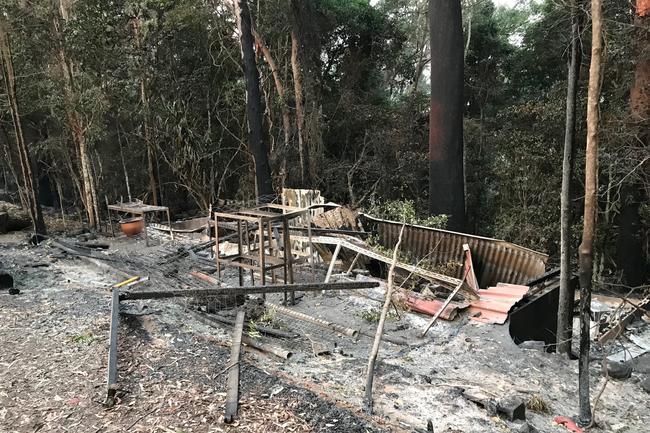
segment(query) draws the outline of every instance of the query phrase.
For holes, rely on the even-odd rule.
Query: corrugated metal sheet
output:
[[[433,316],[438,313],[445,303],[439,300],[424,300],[412,295],[407,298],[405,304],[414,311],[415,311]],[[470,304],[464,303],[451,302],[449,305],[447,305],[440,315],[440,318],[448,321],[454,320],[461,309],[467,308]]]
[[[487,289],[479,290],[479,299],[471,301],[468,311],[471,320],[487,323],[503,324],[507,320],[509,312],[516,303],[520,301],[529,290],[528,286],[508,284],[500,284],[495,287],[490,287]]]
[[[427,257],[435,264],[443,264],[451,262],[463,263],[463,244],[469,244],[474,262],[474,266],[480,287],[487,287],[501,282],[515,284],[521,284],[544,273],[548,256],[543,254],[505,241],[414,225],[407,225],[404,231],[401,249],[408,252],[417,260]],[[381,243],[388,248],[393,248],[397,241],[402,223],[378,219],[362,213],[362,221],[366,230],[372,229],[378,232]],[[458,273],[453,277],[462,278],[463,267],[459,266]]]

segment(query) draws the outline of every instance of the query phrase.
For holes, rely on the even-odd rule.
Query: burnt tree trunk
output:
[[[246,88],[246,103],[248,123],[249,147],[254,159],[258,199],[265,202],[274,194],[266,144],[263,140],[262,127],[262,120],[261,97],[259,85],[259,77],[255,61],[254,44],[251,28],[251,18],[247,0],[238,0],[235,9],[240,35],[240,41]]]
[[[591,59],[590,63],[587,108],[587,139],[585,159],[585,184],[584,217],[582,240],[579,249],[580,309],[580,345],[579,368],[579,420],[581,424],[588,425],[591,421],[592,416],[589,396],[590,392],[589,387],[590,320],[593,261],[593,251],[596,225],[598,170],[598,141],[600,84],[602,45],[602,5],[601,0],[591,0],[592,34]]]
[[[303,101],[303,90],[302,77],[300,68],[299,57],[298,40],[295,31],[291,31],[291,61],[294,87],[297,131],[298,139],[298,146],[301,174],[301,187],[308,187],[309,179],[309,153],[305,139],[304,132],[304,127],[305,117]]]
[[[284,154],[280,169],[280,176],[282,179],[282,184],[283,186],[286,179],[286,155],[290,146],[291,126],[290,113],[287,101],[285,87],[281,79],[279,70],[270,50],[261,36],[254,28],[253,30],[253,34],[255,38],[257,45],[261,50],[264,57],[271,71],[280,103],[284,136]]]
[[[431,73],[431,96],[429,146],[429,210],[431,214],[446,214],[450,216],[448,227],[454,230],[463,230],[465,221],[464,174],[463,164],[463,74],[464,68],[461,6],[459,0],[429,0],[430,33]]]
[[[39,234],[46,234],[46,227],[44,221],[40,204],[38,200],[38,185],[37,178],[34,173],[32,161],[28,146],[25,141],[17,102],[15,74],[13,67],[13,62],[7,26],[1,16],[0,18],[0,58],[3,74],[15,136],[22,175],[22,182],[23,194],[35,232]]]
[[[301,116],[299,123],[302,131],[299,135],[303,141],[302,148],[303,160],[301,176],[303,183],[302,188],[315,188],[313,181],[319,178],[323,159],[322,123],[321,60],[321,49],[320,32],[318,25],[320,15],[315,0],[291,0],[292,16],[292,67],[294,75],[294,85],[300,85],[296,90],[296,117]],[[298,115],[298,103],[302,106]]]
[[[650,275],[646,262],[648,258],[644,251],[643,221],[641,214],[641,205],[650,201],[650,190],[641,180],[631,184],[623,185],[621,189],[621,209],[614,222],[618,229],[616,255],[616,266],[618,270],[622,271],[625,283],[630,286],[642,285]],[[650,144],[650,0],[636,0],[636,14],[634,18],[636,63],[634,79],[630,92],[630,112],[636,137],[636,151],[640,151],[639,164],[644,164],[643,159]]]
[[[578,19],[577,6],[575,0],[571,6],[572,25],[571,38],[571,54],[568,69],[565,128],[562,174],[561,205],[561,249],[559,302],[557,324],[557,353],[570,353],[571,349],[572,323],[572,317],[574,298],[574,292],[573,287],[570,283],[571,277],[571,226],[572,222],[571,205],[571,183],[573,175],[575,148],[576,103],[581,59],[581,51],[579,42],[580,34],[580,27]]]

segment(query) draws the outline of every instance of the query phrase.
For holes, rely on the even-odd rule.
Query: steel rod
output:
[[[225,409],[224,422],[229,424],[233,422],[238,410],[239,386],[239,374],[240,370],[239,365],[241,346],[245,312],[240,310],[236,317],[232,340],[231,351],[227,384],[227,391]]]
[[[107,375],[107,397],[105,403],[106,406],[111,407],[114,405],[115,399],[117,380],[117,346],[119,319],[119,289],[115,287],[112,291],[111,314],[111,318],[109,336],[108,372]]]
[[[160,299],[186,297],[213,297],[239,295],[246,294],[281,293],[285,291],[296,291],[309,292],[327,290],[341,290],[364,289],[378,287],[380,283],[372,281],[357,281],[353,282],[321,283],[297,284],[289,284],[266,286],[218,287],[220,288],[198,289],[172,290],[162,291],[130,292],[126,291],[119,294],[120,301],[151,299]]]

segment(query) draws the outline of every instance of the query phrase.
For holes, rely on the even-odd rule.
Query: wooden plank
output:
[[[120,293],[118,288],[114,288],[112,291],[111,314],[111,318],[109,336],[108,370],[107,375],[107,397],[105,403],[106,407],[112,407],[115,402],[115,396],[117,389],[117,345],[119,321],[119,308],[120,302],[119,297]]]
[[[229,369],[227,383],[227,391],[225,409],[224,422],[229,424],[233,422],[238,410],[239,386],[239,374],[240,370],[239,365],[243,328],[245,315],[245,311],[239,311],[236,317],[232,340],[230,362],[228,367]]]
[[[225,219],[253,222],[257,222],[258,218],[250,216],[243,215],[230,213],[216,212],[215,211],[214,215],[219,218]]]
[[[329,283],[337,258],[341,248],[341,244],[337,244],[335,248],[335,250],[330,262],[326,276],[324,281],[325,283]]]
[[[390,258],[359,245],[357,245],[344,239],[324,236],[312,236],[312,243],[329,244],[336,245],[340,243],[343,247],[388,264],[392,263]],[[419,267],[398,261],[396,267],[410,272],[414,274],[442,285],[449,288],[453,289],[459,284],[461,280],[456,278],[426,270]],[[308,238],[304,236],[292,236],[293,240],[297,240],[308,241]],[[477,297],[475,294],[473,297]]]

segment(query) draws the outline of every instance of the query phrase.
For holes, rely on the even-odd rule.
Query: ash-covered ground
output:
[[[436,432],[563,431],[551,421],[557,415],[572,416],[577,413],[577,362],[538,350],[520,348],[510,339],[507,326],[475,324],[462,315],[453,322],[438,321],[423,340],[416,337],[430,318],[401,310],[387,320],[386,335],[405,339],[409,345],[382,342],[375,379],[373,416],[366,416],[362,410],[367,359],[376,327],[375,317],[384,295],[383,287],[356,292],[299,294],[296,310],[362,331],[357,339],[271,312],[264,319],[269,325],[301,335],[292,340],[257,336],[261,341],[293,351],[288,361],[247,349],[243,355],[238,423],[229,426],[222,423],[231,326],[210,326],[199,321],[186,310],[197,307],[191,300],[143,301],[125,304],[119,334],[119,387],[117,404],[111,410],[104,407],[110,304],[110,286],[122,279],[47,244],[32,246],[24,241],[24,233],[0,236],[0,264],[14,276],[21,295],[0,294],[0,431],[14,432],[57,431],[99,432],[120,431],[150,432],[287,431],[367,432],[424,429],[429,419]],[[145,248],[142,239],[100,238],[110,245],[111,264],[132,274],[151,275],[151,280],[128,290],[158,290],[193,281],[183,276],[191,269],[206,270],[206,262],[192,253],[157,269],[154,264],[189,240],[170,243],[163,235],[153,235],[153,247]],[[597,431],[645,432],[650,422],[650,395],[639,386],[648,376],[648,357],[640,357],[630,380],[609,380],[596,410]],[[494,415],[462,396],[463,389],[497,399],[509,396],[545,402],[547,411],[526,410],[527,422],[512,422]],[[323,281],[323,268],[298,267],[297,281]],[[592,397],[598,392],[604,381],[599,360],[592,361]],[[315,356],[313,347],[326,348],[326,354]],[[279,304],[283,295],[268,296],[269,300]],[[228,271],[228,281],[236,281],[236,273]]]

